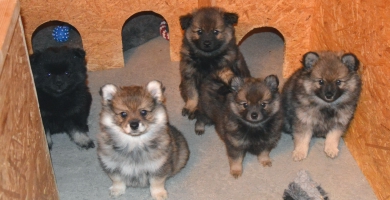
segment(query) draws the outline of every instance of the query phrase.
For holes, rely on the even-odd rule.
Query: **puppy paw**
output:
[[[188,119],[191,120],[195,119],[196,117],[196,115],[194,111],[192,114],[191,112],[188,116]]]
[[[51,150],[53,145],[53,144],[50,133],[48,131],[46,134],[46,138],[49,150]]]
[[[301,161],[307,157],[307,152],[298,150],[294,150],[292,154],[292,157],[294,161]]]
[[[164,189],[155,189],[151,191],[151,194],[154,200],[164,200],[168,198],[168,195],[166,190]]]
[[[201,135],[204,134],[205,130],[205,124],[202,122],[198,120],[197,122],[196,120],[195,127],[195,132],[197,135]]]
[[[126,189],[126,185],[124,184],[116,184],[112,185],[109,189],[110,189],[110,196],[114,198],[116,198],[124,194]]]
[[[84,149],[94,148],[95,146],[94,142],[90,139],[86,133],[76,132],[71,135],[72,140],[81,148]]]
[[[266,160],[259,162],[261,163],[263,167],[271,167],[272,165],[272,161],[270,160]]]
[[[325,146],[325,149],[324,150],[327,156],[333,159],[333,158],[337,157],[339,150],[337,147],[333,147]]]
[[[195,119],[196,115],[195,114],[195,110],[193,111],[188,110],[190,109],[184,108],[182,110],[182,116],[188,116],[188,119],[193,120],[191,119]]]
[[[237,170],[239,169],[233,170],[231,168],[230,173],[235,179],[239,178],[242,174],[242,170]]]
[[[183,108],[182,111],[182,116],[186,116],[189,115],[190,112],[189,111],[187,108]]]
[[[240,162],[234,162],[230,164],[230,173],[235,179],[239,178],[242,174],[242,163]]]
[[[204,134],[204,130],[199,130],[195,129],[195,133],[198,135],[203,135]]]
[[[258,156],[258,160],[263,167],[270,167],[272,166],[272,162],[269,156],[270,151],[269,153],[269,151],[265,151],[261,152]]]

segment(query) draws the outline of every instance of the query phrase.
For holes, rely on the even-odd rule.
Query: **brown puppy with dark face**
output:
[[[292,134],[294,139],[294,149],[292,157],[294,161],[300,161],[306,158],[308,153],[310,141],[312,137],[325,137],[324,151],[328,157],[333,158],[337,156],[339,151],[338,146],[341,136],[345,133],[354,114],[360,94],[361,88],[361,79],[357,72],[359,65],[359,61],[355,55],[349,53],[345,54],[336,52],[324,51],[326,52],[309,52],[304,55],[302,61],[303,67],[295,72],[288,80],[285,84],[282,94],[282,102],[284,113],[284,132]]]
[[[188,115],[191,120],[196,116],[194,114],[197,109],[200,85],[205,78],[226,84],[229,84],[233,76],[244,77],[249,77],[250,73],[244,59],[237,46],[235,36],[233,25],[237,23],[238,19],[238,14],[226,12],[220,8],[214,7],[206,7],[195,11],[191,14],[188,14],[180,17],[181,28],[185,31],[182,45],[180,66],[181,78],[180,89],[181,95],[185,102],[185,105],[182,111],[183,116]]]
[[[196,133],[204,133],[204,126],[215,124],[215,129],[218,134],[225,144],[229,161],[231,175],[237,178],[242,175],[242,164],[245,154],[248,152],[257,156],[260,164],[264,166],[271,166],[272,162],[269,156],[272,149],[275,148],[281,136],[282,118],[280,110],[280,96],[278,90],[279,81],[276,75],[268,75],[265,79],[251,78],[244,78],[234,77],[231,82],[231,92],[226,95],[221,95],[219,91],[216,91],[214,87],[220,87],[214,83],[205,81],[202,85],[199,104],[199,113],[204,113],[204,115],[198,114],[195,129]]]

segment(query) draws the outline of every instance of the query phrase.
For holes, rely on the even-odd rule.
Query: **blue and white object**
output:
[[[52,35],[55,41],[56,40],[58,42],[64,42],[68,41],[69,37],[69,30],[70,30],[69,26],[56,26],[53,30]]]

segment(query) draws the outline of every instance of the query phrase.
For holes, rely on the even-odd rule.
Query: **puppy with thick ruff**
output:
[[[236,43],[234,26],[238,21],[238,15],[234,13],[226,12],[223,9],[215,7],[205,7],[194,11],[194,12],[180,17],[180,23],[184,33],[180,55],[181,55],[180,66],[181,79],[180,88],[181,95],[185,103],[182,113],[183,117],[188,115],[189,119],[194,119],[199,97],[199,89],[202,82],[206,77],[229,85],[230,81],[234,76],[245,77],[249,77],[250,73],[248,69],[245,61]]]
[[[282,118],[280,110],[280,96],[278,90],[279,81],[276,75],[269,75],[265,79],[233,77],[231,84],[231,88],[232,92],[225,95],[221,95],[221,89],[217,91],[214,87],[221,87],[212,82],[204,82],[201,89],[199,105],[199,113],[197,116],[197,121],[195,127],[195,131],[199,134],[203,134],[205,125],[215,124],[216,131],[225,144],[229,161],[231,175],[237,178],[242,175],[242,163],[246,152],[257,155],[259,163],[264,166],[271,166],[272,162],[269,156],[272,149],[275,148],[281,136]],[[204,112],[204,115],[199,114]]]
[[[87,118],[88,120],[92,98],[86,82],[87,76],[87,71],[85,57],[85,51],[81,49],[64,47],[52,47],[41,51],[36,51],[30,57],[30,61],[39,103],[39,106],[43,124],[45,131],[49,149],[51,149],[53,144],[51,135],[57,133],[67,133],[72,141],[73,141],[81,148],[87,149],[96,147],[93,142],[86,133],[89,131]]]
[[[292,156],[294,161],[300,161],[306,158],[308,153],[310,141],[312,137],[326,137],[324,151],[328,157],[333,158],[337,156],[339,151],[338,147],[339,141],[346,131],[354,115],[360,94],[361,88],[361,80],[358,74],[359,62],[355,55],[348,53],[325,51],[327,52],[309,52],[304,55],[302,61],[303,67],[295,72],[288,80],[283,88],[282,97],[282,102],[284,113],[284,132],[292,134],[294,141],[294,150]]]
[[[165,183],[166,179],[178,173],[186,164],[189,157],[189,151],[187,143],[183,135],[174,127],[169,124],[167,113],[164,103],[165,99],[163,93],[164,88],[160,82],[156,81],[150,81],[146,87],[138,86],[118,87],[112,84],[108,84],[102,87],[100,93],[102,97],[102,110],[100,114],[100,123],[101,131],[98,135],[98,158],[103,169],[114,182],[110,188],[110,196],[117,197],[124,194],[127,186],[138,187],[144,187],[150,185],[150,191],[153,198],[159,200],[167,198],[167,192],[165,189]]]

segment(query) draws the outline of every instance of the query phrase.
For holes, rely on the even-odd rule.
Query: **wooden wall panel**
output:
[[[56,20],[64,21],[76,27],[80,33],[88,56],[88,70],[96,70],[123,67],[123,60],[121,46],[121,29],[125,21],[134,14],[141,11],[153,11],[163,16],[168,22],[170,29],[170,44],[171,60],[178,61],[182,35],[178,19],[180,15],[186,14],[201,5],[210,5],[222,7],[229,11],[238,13],[240,17],[236,30],[238,42],[248,33],[255,28],[272,27],[280,31],[285,40],[285,55],[283,67],[284,76],[287,77],[301,66],[300,61],[303,54],[310,50],[342,50],[355,53],[362,62],[360,71],[363,81],[363,90],[356,114],[345,140],[355,159],[372,186],[379,199],[390,199],[390,120],[390,105],[387,101],[390,97],[390,61],[390,7],[386,0],[365,1],[357,0],[348,1],[338,0],[304,0],[300,1],[288,0],[268,1],[246,0],[203,0],[182,2],[177,0],[167,1],[119,1],[115,2],[106,0],[98,1],[80,1],[74,2],[49,0],[45,1],[21,0],[22,13],[25,24],[27,43],[31,53],[31,36],[36,28],[47,21]]]
[[[378,199],[390,200],[390,105],[389,101],[390,95],[390,6],[386,0],[367,1],[317,0],[316,5],[318,11],[313,13],[313,24],[311,34],[311,48],[315,50],[342,50],[347,52],[351,52],[357,55],[361,62],[360,72],[363,80],[363,86],[361,98],[352,124],[345,138],[346,144],[377,195]]]
[[[215,5],[221,7],[230,12],[235,12],[240,16],[236,28],[236,32],[237,40],[239,41],[252,30],[256,28],[267,27],[272,27],[278,30],[283,35],[285,42],[285,51],[284,60],[283,69],[283,74],[285,78],[292,74],[295,70],[301,66],[300,60],[304,53],[306,53],[310,46],[310,34],[312,22],[312,14],[315,10],[313,0],[304,0],[300,1],[290,0],[266,1],[249,0],[215,0]]]
[[[212,6],[212,4],[211,0],[198,0],[198,7],[205,7]]]
[[[30,68],[20,19],[18,20],[10,20],[18,23],[11,23],[9,28],[12,32],[0,32],[1,37],[5,34],[14,33],[4,37],[8,43],[1,43],[7,46],[7,52],[1,52],[5,55],[4,64],[0,71],[0,145],[2,149],[0,153],[0,199],[48,199],[52,200],[59,199],[46,141],[39,112],[37,99]],[[10,5],[11,13],[19,11],[16,1],[4,1],[0,0],[1,5]],[[15,15],[7,15],[10,17]]]
[[[91,1],[86,0],[76,1],[40,0],[21,0],[21,13],[26,34],[27,45],[30,53],[32,53],[31,39],[34,32],[39,26],[46,22],[56,20],[66,22],[70,24],[76,28],[82,37],[83,46],[87,54],[87,66],[90,71],[124,67],[121,30],[126,20],[136,13],[144,11],[153,11],[163,16],[168,23],[170,34],[170,50],[171,60],[178,61],[182,37],[182,32],[179,21],[179,16],[189,12],[198,7],[198,0],[189,0],[184,2],[180,0],[171,0],[139,1],[129,0],[113,1],[109,0]]]

